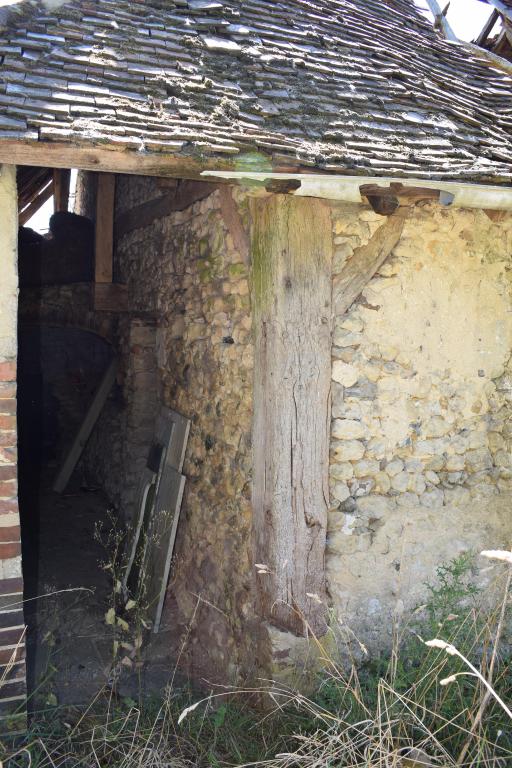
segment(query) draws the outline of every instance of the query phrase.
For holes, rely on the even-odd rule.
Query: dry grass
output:
[[[395,631],[395,646],[388,658],[342,668],[334,658],[324,657],[324,670],[315,695],[308,697],[269,682],[256,689],[215,692],[203,699],[171,687],[159,704],[119,702],[111,692],[103,692],[85,712],[71,711],[36,718],[26,742],[15,751],[4,750],[4,765],[13,768],[32,766],[39,768],[185,768],[189,766],[266,766],[270,768],[507,768],[512,765],[512,727],[510,707],[512,679],[505,640],[510,634],[509,604],[512,567],[505,556],[498,554],[498,581],[503,596],[493,611],[482,607],[486,601],[476,594],[468,577],[470,562],[459,559],[441,569],[423,611]],[[270,705],[263,713],[250,708],[248,703],[265,695]]]

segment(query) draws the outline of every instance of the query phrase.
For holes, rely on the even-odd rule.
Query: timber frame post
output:
[[[254,462],[253,501],[255,558],[259,612],[272,625],[300,636],[311,630],[320,636],[326,632],[326,591],[325,560],[327,518],[329,501],[328,478],[330,421],[332,284],[332,229],[329,206],[321,200],[276,194],[271,197],[251,200],[253,224],[251,249],[252,253],[255,338],[254,424],[253,443]]]

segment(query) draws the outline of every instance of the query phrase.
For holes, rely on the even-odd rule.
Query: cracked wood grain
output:
[[[254,474],[253,493],[255,562],[266,565],[265,572],[257,574],[259,610],[263,617],[276,627],[302,636],[309,628],[321,636],[325,631],[325,556],[328,498],[329,429],[330,424],[332,252],[330,209],[321,200],[275,195],[270,198],[251,201],[253,224],[251,248],[253,261],[253,295],[255,311]]]

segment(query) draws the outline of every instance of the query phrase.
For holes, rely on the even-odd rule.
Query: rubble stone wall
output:
[[[389,643],[393,616],[422,603],[425,581],[433,577],[436,566],[464,551],[509,546],[512,529],[512,304],[511,287],[512,215],[494,224],[483,211],[447,210],[432,206],[412,210],[398,246],[349,311],[335,318],[332,363],[332,415],[330,475],[331,506],[327,558],[330,595],[338,616],[368,644],[378,647]],[[337,275],[358,246],[366,243],[384,220],[367,208],[333,205],[332,217],[335,248],[334,291]]]
[[[184,467],[186,483],[179,534],[164,617],[164,627],[156,641],[163,654],[178,648],[185,634],[191,633],[182,660],[195,677],[233,681],[247,669],[247,659],[254,661],[254,653],[247,650],[253,641],[246,622],[252,618],[251,591],[251,456],[253,349],[248,267],[222,217],[219,191],[183,210],[169,214],[122,236],[117,242],[115,272],[128,286],[130,312],[150,315],[156,323],[156,384],[147,382],[143,393],[158,406],[167,406],[189,417],[192,423]],[[116,216],[164,194],[155,179],[118,176]],[[139,445],[138,460],[145,462],[152,435],[144,435]],[[139,470],[136,455],[125,466],[126,475]],[[247,214],[240,203],[240,216]],[[132,354],[138,344],[129,345]]]

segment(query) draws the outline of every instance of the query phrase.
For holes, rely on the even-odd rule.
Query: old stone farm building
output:
[[[130,523],[132,572],[121,578],[125,594],[144,578],[155,600],[141,650],[146,669],[166,675],[179,654],[181,669],[194,678],[225,683],[283,674],[304,661],[311,631],[323,638],[336,615],[372,650],[388,645],[394,615],[416,607],[437,564],[465,550],[508,545],[512,532],[512,146],[511,77],[498,58],[444,38],[409,0],[88,0],[24,2],[3,7],[0,53],[1,270],[0,331],[0,664],[9,665],[2,714],[19,711],[25,692],[25,637],[37,668],[43,630],[38,610],[20,608],[24,573],[26,597],[71,587],[102,587],[94,526],[111,505],[118,527]],[[74,629],[80,610],[65,594],[52,602],[73,638],[68,674],[91,682],[91,641]],[[56,212],[44,237],[25,224],[52,194]],[[67,213],[71,169],[78,171],[74,213]],[[101,626],[107,605],[89,603]],[[157,525],[159,536],[143,545],[143,535]]]

